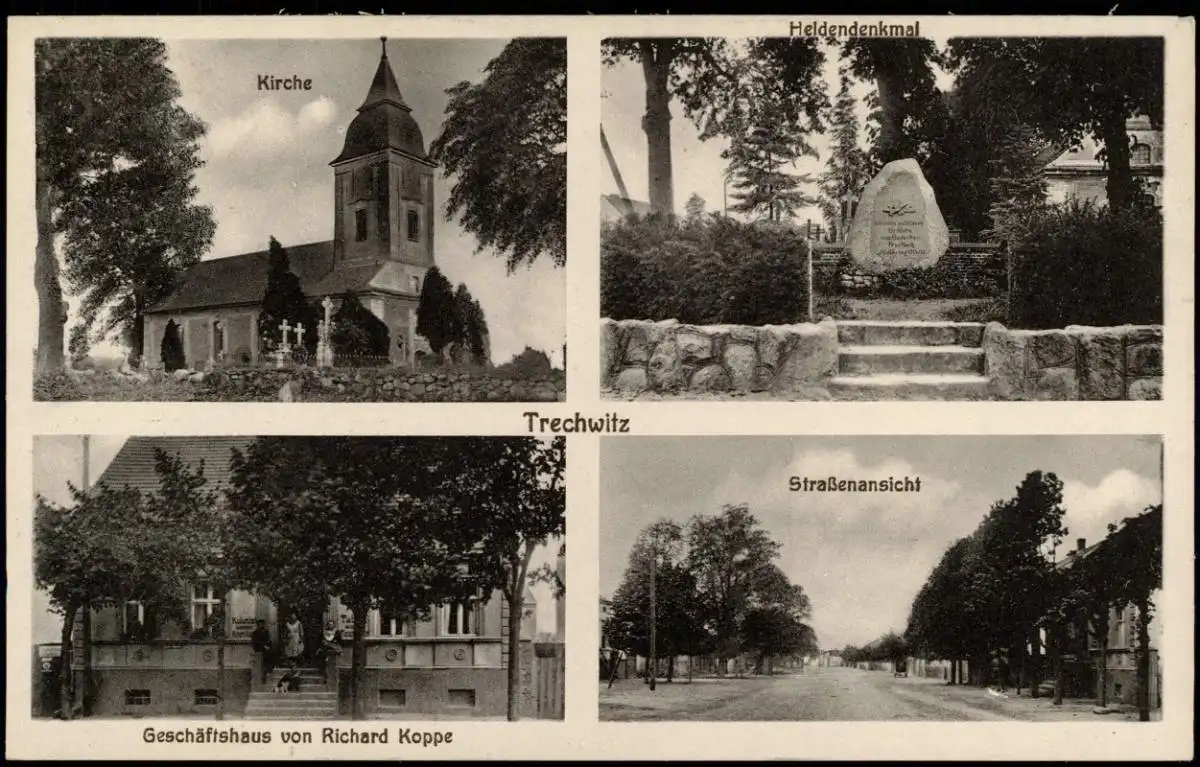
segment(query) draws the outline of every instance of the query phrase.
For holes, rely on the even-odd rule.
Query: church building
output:
[[[301,613],[258,594],[241,591],[220,594],[207,581],[186,584],[186,617],[162,620],[147,613],[147,605],[132,601],[93,609],[89,616],[93,713],[98,716],[215,716],[218,691],[223,689],[226,714],[249,719],[342,719],[350,717],[352,613],[335,598]],[[367,616],[364,705],[367,716],[379,718],[419,718],[423,716],[503,717],[507,709],[508,603],[498,591],[469,600],[434,606],[429,620],[418,621],[374,609]],[[155,462],[156,450],[177,456],[194,470],[203,461],[205,477],[216,490],[228,486],[232,450],[246,451],[254,437],[129,437],[98,481],[115,489],[128,487],[151,493],[160,487]],[[300,694],[276,696],[271,689],[283,671],[276,669],[264,685],[250,640],[258,620],[265,621],[274,645],[280,648],[288,614],[295,611],[305,625],[305,645],[318,645],[325,621],[334,620],[343,635],[343,653],[325,674],[305,664]],[[524,700],[534,697],[534,639],[537,635],[535,597],[525,589],[519,655],[522,668]],[[77,672],[84,668],[83,615],[75,624],[72,665]],[[222,670],[216,637],[222,602],[228,607],[224,612],[224,664]]]
[[[333,240],[303,244],[282,243],[305,295],[317,305],[327,296],[337,305],[341,296],[349,290],[390,329],[389,356],[393,364],[412,364],[417,355],[429,352],[428,343],[416,333],[416,311],[425,274],[434,263],[434,176],[436,165],[427,155],[421,129],[403,98],[387,56],[386,38],[382,38],[384,49],[366,97],[346,131],[343,149],[330,163],[333,170]],[[149,368],[161,367],[161,344],[167,323],[173,319],[179,327],[188,368],[197,370],[222,364],[250,365],[260,362],[260,334],[280,335],[279,328],[260,329],[256,323],[267,282],[268,250],[198,262],[185,273],[175,294],[146,312],[143,359]]]

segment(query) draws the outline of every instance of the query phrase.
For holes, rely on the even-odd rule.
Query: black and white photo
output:
[[[1170,659],[1162,655],[1163,554],[1162,441],[1158,436],[693,437],[603,438],[601,447],[600,716],[606,721],[1159,721]]]
[[[557,401],[565,396],[566,46],[564,38],[470,39],[380,39],[363,40],[163,40],[152,38],[44,38],[36,41],[37,263],[38,332],[35,359],[35,399],[265,401]]]
[[[62,719],[130,717],[251,720],[478,719],[563,719],[565,620],[565,443],[563,439],[455,437],[120,437],[98,436],[41,436],[35,440],[34,616],[34,715]]]
[[[601,388],[609,399],[894,400],[1161,400],[1163,315],[1164,41],[1162,37],[915,37],[921,26],[895,24],[858,37],[612,38],[603,41],[601,128]]]

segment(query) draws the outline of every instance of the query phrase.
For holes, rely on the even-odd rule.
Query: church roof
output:
[[[253,441],[255,437],[179,437],[175,436],[157,437],[138,437],[128,438],[98,480],[114,489],[130,487],[143,492],[154,492],[160,489],[160,479],[156,471],[156,450],[179,456],[193,471],[203,461],[204,475],[211,485],[219,488],[227,484],[231,476],[230,459],[234,448],[244,452]]]
[[[269,262],[269,250],[263,250],[230,257],[201,261],[186,272],[179,287],[171,297],[150,309],[148,313],[165,313],[212,307],[259,303],[265,294]],[[371,281],[385,267],[375,264],[333,269],[333,240],[287,247],[290,269],[299,279],[303,292],[310,297],[337,296],[347,291],[358,292],[366,289]]]
[[[388,148],[403,152],[425,162],[431,162],[426,154],[423,136],[419,126],[411,114],[411,109],[404,101],[387,57],[386,38],[380,38],[385,42],[378,67],[365,100],[347,130],[343,150],[331,165]]]

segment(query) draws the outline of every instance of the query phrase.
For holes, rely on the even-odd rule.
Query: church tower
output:
[[[434,162],[427,156],[420,128],[400,92],[387,56],[385,36],[381,58],[367,95],[346,132],[343,150],[333,162],[335,191],[334,269],[396,263],[412,284],[405,284],[406,292],[417,291],[427,269],[434,264],[433,237],[435,210],[433,188]]]

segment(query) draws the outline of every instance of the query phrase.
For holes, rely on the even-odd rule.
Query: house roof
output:
[[[165,437],[129,437],[100,477],[99,482],[115,489],[129,487],[144,492],[156,492],[160,487],[160,479],[156,470],[156,451],[160,450],[180,457],[192,470],[203,464],[204,475],[211,485],[220,488],[228,483],[231,475],[230,464],[233,448],[245,452],[255,437],[184,437],[169,436]]]
[[[172,296],[149,310],[147,314],[172,312],[209,307],[260,303],[265,293],[269,262],[269,250],[263,250],[229,257],[202,261],[187,270],[178,289]],[[311,297],[342,294],[348,291],[359,292],[367,289],[385,265],[371,264],[333,269],[333,240],[288,247],[289,268],[298,278],[304,293]]]
[[[651,205],[647,202],[625,198],[615,194],[601,195],[602,219],[623,219],[628,213],[628,206],[632,206],[634,215],[645,216],[651,214]]]

